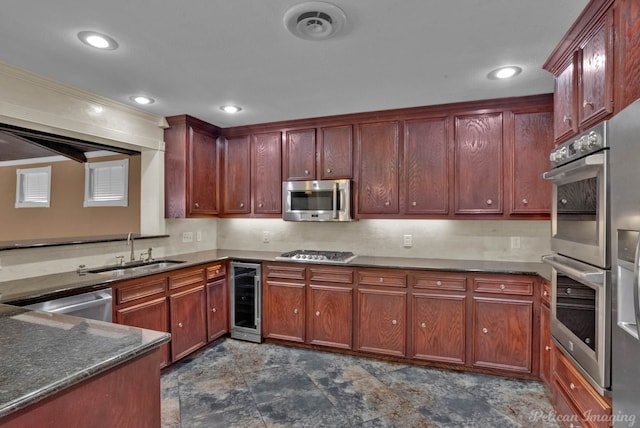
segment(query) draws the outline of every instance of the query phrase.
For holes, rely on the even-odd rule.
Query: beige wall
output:
[[[84,195],[85,165],[71,160],[15,166],[0,166],[0,222],[3,226],[0,232],[0,241],[6,241],[120,234],[131,232],[138,233],[140,229],[140,187],[141,167],[140,156],[129,156],[129,182],[128,195],[129,203],[127,207],[83,207]],[[48,165],[52,167],[51,176],[51,202],[49,208],[15,208],[16,176],[16,168],[34,168]],[[119,155],[91,159],[90,162],[120,159],[127,157]]]

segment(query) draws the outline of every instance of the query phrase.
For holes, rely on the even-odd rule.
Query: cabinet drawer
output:
[[[544,281],[541,288],[541,299],[542,303],[548,306],[550,305],[551,287],[550,283],[548,281]]]
[[[427,289],[465,291],[466,289],[466,278],[463,276],[451,275],[444,273],[433,273],[423,274],[412,274],[410,278],[411,285],[415,288]]]
[[[143,281],[116,288],[116,304],[123,304],[156,295],[163,295],[166,291],[166,283],[165,278],[158,278],[153,280]]]
[[[306,270],[304,266],[277,265],[266,265],[265,269],[266,275],[269,278],[291,279],[296,280],[304,280],[306,277]]]
[[[495,277],[496,278],[474,278],[473,281],[474,291],[479,292],[500,294],[523,295],[532,296],[534,287],[533,279],[515,279]]]
[[[210,266],[206,268],[206,276],[207,280],[210,280],[218,277],[223,276],[226,274],[226,268],[225,264],[216,264]]]
[[[580,428],[584,427],[582,418],[578,416],[579,412],[574,407],[571,403],[571,401],[565,394],[557,382],[553,383],[553,398],[554,410],[564,427],[569,428]]]
[[[354,280],[354,271],[351,269],[323,268],[309,268],[310,276],[309,281],[321,282],[338,283],[345,284],[352,284]]]
[[[362,270],[358,272],[358,283],[361,285],[379,286],[398,287],[407,287],[407,276],[404,271],[384,270]]]
[[[179,288],[184,287],[200,284],[204,282],[204,269],[197,269],[195,270],[191,270],[180,272],[169,277],[169,287],[171,290]]]
[[[560,387],[571,403],[580,413],[579,416],[585,419],[588,417],[592,420],[607,420],[605,417],[611,415],[611,406],[588,382],[578,371],[561,351],[555,348],[554,371],[554,382]],[[600,414],[602,418],[597,418]]]

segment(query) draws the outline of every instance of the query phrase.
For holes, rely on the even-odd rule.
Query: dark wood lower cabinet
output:
[[[552,372],[551,363],[552,363],[551,358],[552,342],[550,328],[550,309],[546,304],[541,305],[540,314],[541,319],[540,324],[540,378],[549,386],[551,382],[551,370]]]
[[[403,290],[375,289],[358,289],[358,305],[357,350],[397,356],[406,356],[407,302],[407,292]]]
[[[305,342],[305,314],[306,310],[305,297],[305,286],[304,282],[300,283],[266,280],[264,284],[263,293],[264,298],[263,309],[263,332],[265,337],[270,338],[299,342]]]
[[[528,373],[532,372],[533,317],[533,303],[528,301],[501,299],[474,297],[473,306],[473,366]]]
[[[172,343],[171,349],[173,362],[189,354],[207,343],[206,320],[206,298],[204,285],[200,285],[171,295],[170,300]]]
[[[214,340],[228,332],[228,316],[227,305],[226,278],[223,277],[215,281],[207,283],[206,289],[207,299],[207,336],[209,342]]]
[[[308,343],[313,344],[348,349],[352,349],[353,321],[353,287],[343,287],[316,285],[311,284],[308,288]]]
[[[412,298],[412,351],[410,357],[423,360],[444,362],[458,364],[464,364],[465,360],[466,325],[466,297],[462,295],[443,295],[419,293],[413,293]]]

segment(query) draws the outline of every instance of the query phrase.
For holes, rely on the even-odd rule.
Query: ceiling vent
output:
[[[300,38],[307,40],[324,40],[334,36],[344,27],[346,20],[346,16],[342,10],[336,6],[332,4],[324,2],[306,2],[292,7],[284,14],[284,24],[288,31]]]

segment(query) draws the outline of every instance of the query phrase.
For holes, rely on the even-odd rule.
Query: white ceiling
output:
[[[0,60],[130,105],[129,95],[146,94],[157,101],[143,109],[165,117],[185,113],[222,127],[340,114],[553,92],[553,77],[540,67],[586,5],[588,0],[329,0],[346,12],[347,23],[341,34],[322,42],[297,39],[285,30],[282,17],[288,8],[303,1],[293,0],[2,0],[0,18]],[[80,43],[75,34],[83,30],[96,30],[115,38],[121,47],[114,51],[98,51]],[[513,64],[523,68],[522,74],[509,81],[488,80],[485,75],[497,66]],[[228,103],[242,106],[244,110],[234,116],[223,113],[217,107]]]

